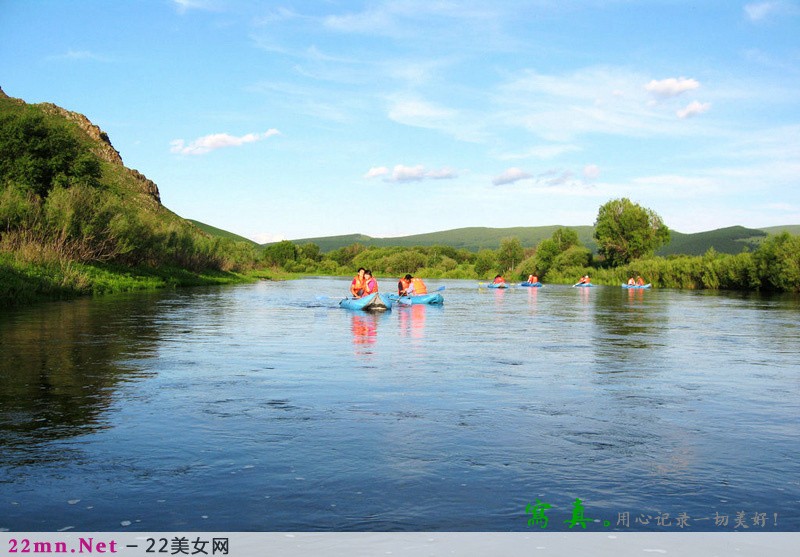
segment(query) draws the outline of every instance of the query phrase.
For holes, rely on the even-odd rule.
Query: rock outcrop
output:
[[[92,139],[94,144],[93,149],[94,153],[103,160],[110,163],[123,165],[122,159],[118,151],[113,147],[107,134],[97,126],[92,123],[86,116],[75,112],[69,111],[51,103],[41,103],[37,105],[45,112],[49,114],[59,116],[76,123],[81,130]]]
[[[125,167],[119,152],[114,148],[107,134],[82,114],[70,111],[51,103],[41,103],[35,105],[48,114],[61,117],[75,123],[92,141],[92,152],[102,160],[112,164],[122,166],[136,185],[137,189],[151,198],[159,205],[161,205],[160,195],[157,184],[136,170]],[[0,87],[0,98],[10,99],[21,104],[26,104],[23,100],[10,97]]]

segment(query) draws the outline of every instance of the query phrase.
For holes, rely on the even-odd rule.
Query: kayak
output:
[[[442,295],[437,292],[408,296],[400,296],[393,294],[389,296],[393,301],[404,305],[417,304],[442,304],[444,300]]]
[[[346,298],[340,301],[340,307],[352,310],[375,311],[385,311],[391,309],[393,302],[389,296],[380,293],[376,293],[358,299]]]
[[[506,283],[489,283],[488,285],[487,283],[487,288],[507,288],[510,286]]]
[[[635,285],[621,284],[622,288],[629,289],[647,289],[651,288],[651,283],[646,283],[648,284],[640,285]]]
[[[525,287],[541,287],[543,283],[539,282],[535,282],[531,283],[532,282],[521,282],[520,286]]]
[[[590,287],[594,287],[595,285],[591,283],[577,283],[572,286],[574,287],[581,287],[585,288]]]

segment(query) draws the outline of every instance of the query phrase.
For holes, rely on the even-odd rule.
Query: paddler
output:
[[[363,296],[367,296],[378,292],[378,285],[376,280],[373,276],[371,270],[366,270],[364,274],[365,284],[363,294]]]
[[[411,274],[406,274],[405,277],[401,278],[398,283],[398,296],[408,296],[408,290],[412,282],[412,278],[413,278]]]
[[[361,266],[358,270],[357,274],[351,282],[350,291],[354,298],[359,298],[364,295],[364,291],[366,284],[365,276],[366,270]]]

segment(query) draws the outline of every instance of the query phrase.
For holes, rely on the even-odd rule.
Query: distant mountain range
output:
[[[361,234],[354,234],[324,237],[317,237],[292,240],[297,245],[312,243],[318,245],[323,253],[357,243],[367,246],[386,247],[396,246],[403,247],[442,245],[473,251],[484,249],[497,249],[504,238],[517,237],[525,248],[534,247],[542,240],[551,237],[554,231],[563,226],[552,226],[500,228],[472,227],[399,237],[375,238]],[[792,234],[800,234],[800,224],[756,229],[735,226],[703,232],[688,234],[671,231],[671,243],[659,250],[658,255],[684,254],[689,255],[703,255],[711,246],[719,253],[737,254],[747,249],[753,250],[769,235],[786,231]],[[577,233],[581,242],[592,251],[596,251],[597,246],[592,236],[594,231],[593,226],[571,226]],[[232,238],[256,244],[250,240],[226,231],[195,221],[190,221],[211,235]]]

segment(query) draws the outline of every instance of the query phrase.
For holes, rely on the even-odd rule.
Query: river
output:
[[[487,290],[473,281],[431,280],[428,288],[444,287],[444,306],[410,306],[375,315],[339,309],[350,280],[340,278],[311,278],[302,280],[109,296],[3,311],[0,320],[0,531],[527,531],[531,530],[763,532],[800,531],[800,302],[799,297],[667,290],[629,291],[613,287]],[[382,280],[383,290],[393,289],[394,281]]]

